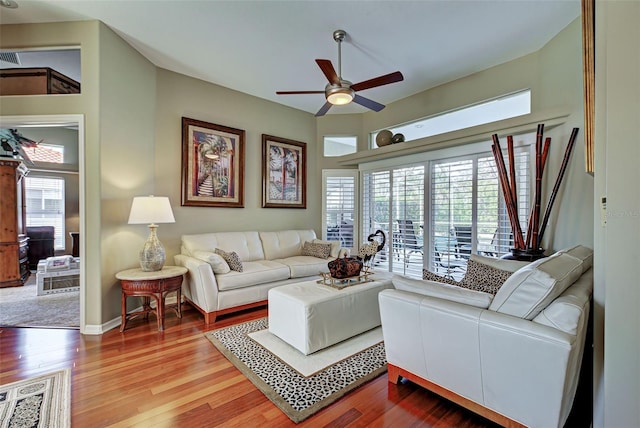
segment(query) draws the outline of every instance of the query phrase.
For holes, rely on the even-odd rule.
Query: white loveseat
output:
[[[218,315],[267,304],[268,290],[276,286],[318,278],[320,272],[328,271],[327,262],[343,254],[338,242],[332,242],[329,256],[325,259],[302,254],[304,242],[324,243],[317,239],[314,230],[286,230],[271,232],[252,231],[208,233],[188,235],[183,235],[181,239],[181,254],[174,256],[175,264],[188,269],[182,289],[185,299],[203,314],[207,325],[214,322]],[[214,255],[216,248],[228,252],[236,252],[242,263],[242,272],[225,269],[213,272],[220,258]]]
[[[401,376],[505,426],[562,427],[567,419],[575,396],[584,349],[593,283],[592,266],[592,251],[585,247],[577,246],[527,265],[514,272],[495,295],[434,282],[395,277],[393,283],[396,289],[381,291],[379,300],[390,382],[396,383]]]

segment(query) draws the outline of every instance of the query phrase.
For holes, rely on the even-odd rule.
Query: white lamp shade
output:
[[[134,197],[128,222],[130,224],[144,224],[167,223],[174,223],[175,219],[171,207],[170,202],[168,197],[158,197],[151,195],[153,196],[146,196]]]

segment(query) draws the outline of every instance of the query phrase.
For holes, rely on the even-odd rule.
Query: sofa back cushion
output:
[[[571,247],[558,251],[560,253],[565,253],[582,260],[583,262],[583,272],[585,272],[592,267],[593,263],[593,249],[580,245],[575,246]]]
[[[252,261],[266,259],[262,247],[262,243],[259,235],[257,231],[246,231],[244,232],[223,232],[186,235],[182,235],[182,252],[186,251],[186,255],[193,256],[194,251],[201,250],[213,252],[218,248],[227,252],[236,252],[242,261]]]
[[[315,231],[311,229],[309,230],[290,230],[270,232],[259,232],[259,236],[262,242],[265,259],[270,260],[280,259],[300,255],[305,241],[312,242],[316,237]]]
[[[530,320],[534,318],[582,275],[582,260],[565,253],[556,253],[551,256],[536,261],[520,269],[511,275],[504,283],[495,296],[489,308],[491,310]]]

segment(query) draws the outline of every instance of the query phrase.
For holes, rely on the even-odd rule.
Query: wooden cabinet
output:
[[[41,68],[20,68],[4,69],[0,70],[0,95],[27,95],[50,94],[75,94],[80,93],[80,83],[48,67]]]
[[[0,287],[21,286],[27,280],[30,273],[28,266],[28,238],[24,233],[24,217],[23,196],[24,188],[22,179],[27,170],[19,160],[0,158],[0,205]]]

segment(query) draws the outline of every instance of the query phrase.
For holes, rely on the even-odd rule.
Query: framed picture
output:
[[[262,152],[263,208],[306,208],[306,147],[305,143],[262,134]]]
[[[181,202],[182,206],[237,207],[243,207],[244,183],[244,163],[245,131],[183,117],[182,122],[182,195]]]

